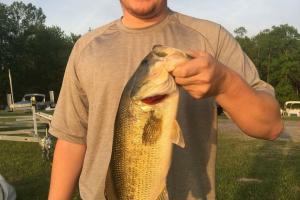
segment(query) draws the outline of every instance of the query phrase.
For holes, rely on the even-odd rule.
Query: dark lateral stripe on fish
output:
[[[155,144],[160,137],[161,135],[162,123],[162,119],[155,116],[154,112],[152,111],[151,110],[150,115],[144,127],[142,138],[142,140],[143,144],[148,145],[150,145]]]
[[[164,100],[168,95],[164,94],[166,95],[159,95],[146,98],[141,100],[142,102],[146,104],[153,105],[157,104]]]

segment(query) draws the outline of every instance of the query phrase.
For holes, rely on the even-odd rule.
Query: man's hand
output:
[[[254,137],[272,140],[278,137],[283,128],[283,124],[280,117],[279,106],[275,98],[263,91],[257,91],[252,88],[244,81],[240,75],[218,61],[209,54],[205,52],[200,52],[192,51],[187,53],[192,56],[193,59],[175,68],[172,73],[175,78],[176,83],[180,85],[193,97],[197,99],[214,96],[216,100],[231,117],[234,122],[248,135]]]
[[[200,52],[191,51],[187,53],[194,58],[182,65],[176,67],[172,73],[175,78],[176,83],[180,85],[193,97],[197,99],[212,96],[216,96],[220,94],[225,92],[227,86],[225,84],[228,79],[229,73],[233,73],[230,69],[219,62],[208,53],[199,51]]]

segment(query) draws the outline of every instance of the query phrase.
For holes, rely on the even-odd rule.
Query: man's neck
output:
[[[170,11],[171,10],[167,9],[163,11],[163,12],[156,16],[149,18],[144,18],[146,19],[136,17],[125,11],[124,10],[124,15],[121,20],[122,20],[123,25],[129,28],[143,28],[156,24],[160,22],[166,18]]]

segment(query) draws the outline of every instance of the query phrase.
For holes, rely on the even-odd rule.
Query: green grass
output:
[[[21,116],[26,115],[32,115],[30,110],[24,111],[19,111],[11,112],[0,110],[0,116],[19,116],[23,115]]]
[[[50,179],[51,163],[50,161],[46,159],[42,152],[42,150],[38,143],[17,142],[5,141],[0,141],[0,174],[4,176],[10,184],[14,186],[16,190],[18,200],[42,200],[47,199]],[[3,131],[28,130],[33,129],[32,121],[16,121],[17,116],[29,116],[33,115],[29,112],[20,111],[14,112],[10,112],[0,111],[0,132]],[[44,135],[44,131],[47,125],[38,123],[38,128],[39,134],[42,138]],[[10,136],[26,136],[22,134],[10,134]],[[52,114],[54,112],[49,110],[48,114]],[[79,199],[78,197],[74,197],[74,199]]]
[[[0,127],[0,132],[3,131],[15,131],[19,130],[28,129],[28,130],[33,129],[33,125],[22,125],[24,126],[20,126],[18,127],[14,126],[3,128]],[[45,129],[47,126],[43,124],[40,124],[36,127],[39,129]]]
[[[218,140],[218,146],[217,167],[216,171],[217,175],[216,179],[217,183],[217,200],[300,200],[300,143],[280,140],[272,142],[236,136],[239,134],[221,133]],[[43,158],[41,149],[38,144],[34,143],[16,142],[0,141],[0,172],[16,189],[18,195],[18,199],[25,200],[47,199],[50,178],[51,162]],[[0,118],[0,132],[5,125],[4,120]],[[0,116],[14,116],[10,114],[0,112]],[[72,199],[79,199],[78,194]],[[11,129],[17,128],[12,126]]]
[[[280,200],[296,200],[300,199],[300,143],[281,141],[270,142],[259,140],[248,140],[236,138],[226,134],[221,134],[219,138],[219,142],[217,166],[217,199],[220,200]],[[40,147],[36,144],[31,143],[13,142],[2,141],[0,144],[0,171],[17,190],[18,199],[46,199],[48,191],[51,163],[43,158]],[[241,178],[256,179],[253,181],[240,181]]]
[[[43,158],[41,149],[38,144],[34,143],[16,142],[0,141],[0,172],[7,180],[11,184],[15,187],[18,197],[17,199],[32,200],[47,199],[48,190],[51,165],[50,162]]]
[[[300,200],[300,143],[296,143],[284,141],[276,141],[274,142],[258,140],[252,140],[238,139],[228,135],[223,134],[219,136],[218,156],[217,165],[217,199],[220,200],[238,200],[242,199],[257,200]],[[241,181],[242,178],[247,178],[251,181]]]
[[[295,116],[287,117],[289,116],[284,116],[283,118],[284,120],[293,121],[300,121],[300,117]]]
[[[43,200],[47,199],[50,181],[51,167],[51,161],[47,160],[45,156],[44,156],[40,147],[37,143],[16,142],[4,141],[0,141],[0,172],[11,185],[13,185],[16,190],[18,200]],[[73,200],[80,200],[78,189],[77,190],[74,195]]]
[[[23,110],[18,111],[10,112],[2,110],[0,110],[0,116],[24,116],[24,115],[28,116],[32,115],[32,114],[31,110],[21,111]],[[39,111],[39,110],[36,112],[43,112],[49,114],[53,114],[54,112],[53,110],[49,111],[44,111],[46,110]]]

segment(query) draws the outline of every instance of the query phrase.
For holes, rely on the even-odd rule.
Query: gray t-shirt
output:
[[[148,54],[154,45],[158,44],[165,45],[184,50],[192,49],[205,51],[209,53],[221,62],[237,72],[255,89],[273,92],[272,87],[260,80],[255,67],[249,58],[245,55],[236,41],[224,28],[219,25],[209,21],[197,19],[174,12],[172,12],[162,22],[146,28],[138,29],[130,29],[121,24],[121,20],[117,20],[105,26],[99,28],[83,36],[75,45],[68,62],[59,98],[50,129],[51,134],[61,139],[76,143],[86,144],[87,148],[79,183],[81,198],[89,200],[104,199],[104,189],[106,175],[111,155],[114,124],[119,102],[123,89],[143,58]],[[217,126],[215,102],[213,98],[208,98],[196,101],[181,88],[178,115],[178,120],[182,130],[186,145],[185,149],[174,147],[173,159],[168,179],[168,190],[171,199],[181,200],[208,199],[215,199],[215,171],[217,132]]]

